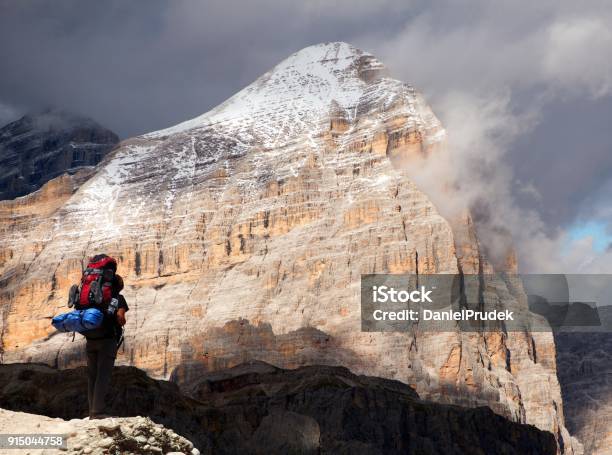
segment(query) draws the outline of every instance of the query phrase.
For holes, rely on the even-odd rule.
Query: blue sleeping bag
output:
[[[102,325],[104,315],[103,315],[102,311],[96,308],[92,308],[84,310],[76,310],[55,316],[52,320],[52,324],[59,332],[79,332],[79,333],[98,328]]]

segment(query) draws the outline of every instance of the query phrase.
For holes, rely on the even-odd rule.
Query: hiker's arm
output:
[[[119,294],[117,298],[119,302],[117,313],[116,315],[118,324],[121,326],[125,325],[126,321],[125,313],[129,310],[126,300],[123,295]]]
[[[129,311],[129,308],[126,300],[122,294],[118,294],[117,297],[119,303],[118,308],[122,308],[126,311]]]
[[[124,307],[117,309],[117,316],[116,314],[117,320],[117,321],[121,327],[122,326],[125,325],[126,321],[125,312],[126,314],[126,308],[122,308]]]

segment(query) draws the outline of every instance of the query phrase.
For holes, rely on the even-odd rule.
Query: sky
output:
[[[437,173],[442,169],[454,178],[462,201],[438,199],[437,204],[467,204],[474,209],[484,243],[492,249],[503,242],[498,233],[510,231],[524,272],[612,273],[612,5],[609,1],[514,0],[510,1],[466,0],[421,1],[417,0],[262,1],[172,1],[0,0],[0,125],[16,119],[24,113],[53,106],[90,116],[124,138],[170,126],[198,115],[214,107],[292,53],[314,43],[343,40],[375,55],[390,68],[392,76],[412,84],[422,92],[448,131],[450,160],[435,165]],[[437,193],[431,182],[420,182],[427,192]]]

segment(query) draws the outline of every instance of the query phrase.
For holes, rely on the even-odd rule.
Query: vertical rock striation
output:
[[[557,349],[557,361],[559,368],[559,376],[566,413],[567,428],[584,444],[585,453],[596,455],[612,454],[612,431],[610,422],[612,418],[612,393],[610,393],[612,382],[612,333],[605,330],[588,333],[566,332],[556,333],[555,338]],[[598,307],[599,315],[608,331],[612,324],[612,306]]]

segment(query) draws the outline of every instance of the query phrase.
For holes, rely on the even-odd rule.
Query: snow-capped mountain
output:
[[[544,333],[464,333],[460,332],[370,333],[360,331],[360,275],[368,273],[476,273],[490,267],[483,258],[469,217],[453,224],[441,216],[428,197],[412,183],[404,169],[414,158],[432,156],[445,142],[445,131],[419,93],[407,84],[391,78],[378,59],[345,43],[329,43],[308,47],[289,57],[236,95],[208,113],[175,126],[124,141],[74,194],[66,192],[51,201],[43,196],[1,206],[0,256],[3,362],[30,360],[65,366],[83,362],[82,347],[61,335],[53,335],[48,318],[64,310],[67,288],[79,278],[85,257],[103,251],[119,258],[119,272],[125,276],[130,307],[126,346],[119,359],[166,378],[180,363],[197,362],[212,370],[256,358],[285,368],[314,363],[345,365],[355,372],[397,379],[415,386],[421,397],[470,406],[485,405],[516,421],[531,423],[554,433],[566,452],[572,452],[571,439],[564,428],[552,335]],[[489,289],[499,299],[520,299],[509,290]],[[45,216],[36,215],[38,206],[48,207]]]

